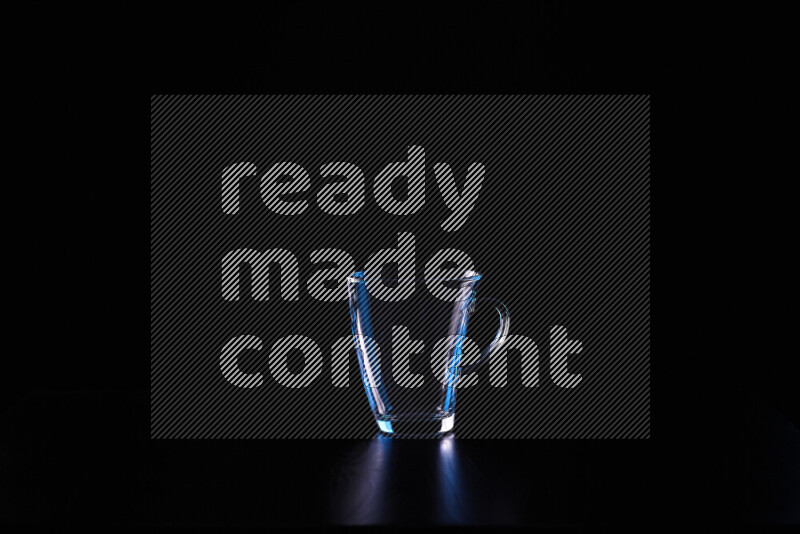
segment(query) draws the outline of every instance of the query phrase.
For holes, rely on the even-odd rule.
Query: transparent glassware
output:
[[[463,377],[485,364],[494,353],[502,348],[511,325],[507,307],[497,299],[477,299],[477,291],[482,275],[471,270],[450,277],[430,278],[384,278],[359,271],[347,278],[352,330],[362,380],[369,403],[379,429],[387,434],[429,435],[451,431],[454,427],[457,387]],[[470,340],[465,346],[468,322],[479,301],[490,301],[498,313],[500,323],[493,341],[481,353]]]

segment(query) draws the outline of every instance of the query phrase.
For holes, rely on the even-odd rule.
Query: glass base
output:
[[[444,418],[434,418],[421,420],[408,418],[399,418],[395,417],[376,420],[379,428],[383,433],[395,435],[414,436],[427,436],[444,433],[451,431],[454,425],[454,413],[449,416]]]

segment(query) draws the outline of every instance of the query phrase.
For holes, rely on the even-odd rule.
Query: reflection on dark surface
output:
[[[437,518],[441,523],[454,524],[470,524],[476,522],[474,496],[463,482],[464,469],[460,455],[459,446],[454,434],[442,438],[438,442],[436,477],[437,486],[436,497],[436,506]]]
[[[564,526],[637,527],[668,518],[681,524],[720,525],[743,523],[800,524],[800,431],[764,399],[752,396],[718,400],[702,409],[709,417],[697,422],[682,448],[671,449],[672,458],[664,459],[651,443],[626,440],[472,440],[447,437],[437,440],[400,439],[380,436],[370,440],[148,440],[130,423],[147,410],[148,396],[124,397],[116,392],[36,392],[0,414],[0,523],[114,524],[166,526],[270,527],[323,526],[328,524],[511,525],[560,528]],[[670,469],[666,479],[655,463],[665,462]]]
[[[342,467],[341,476],[335,479],[332,493],[336,499],[333,509],[333,522],[345,524],[371,524],[380,523],[386,507],[386,488],[388,483],[393,442],[391,436],[379,435],[369,442],[359,443]]]
[[[457,524],[465,521],[465,489],[462,483],[463,472],[453,434],[434,440],[414,440],[380,434],[370,441],[357,443],[345,455],[333,478],[331,490],[331,521],[336,524],[367,525],[371,524],[436,522]]]
[[[480,475],[466,456],[454,434],[450,433],[438,439],[408,439],[379,435],[367,442],[358,443],[346,453],[333,477],[331,489],[330,514],[332,523],[359,525],[398,523],[474,524],[483,522],[482,509],[476,491],[481,485],[474,483]]]

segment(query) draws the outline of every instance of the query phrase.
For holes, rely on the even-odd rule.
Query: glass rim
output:
[[[461,275],[450,277],[429,277],[421,276],[394,278],[377,275],[364,276],[364,271],[358,271],[347,277],[347,282],[357,283],[361,283],[379,281],[395,281],[399,282],[406,281],[446,282],[467,282],[471,281],[476,282],[482,278],[484,274],[471,270],[466,270]]]

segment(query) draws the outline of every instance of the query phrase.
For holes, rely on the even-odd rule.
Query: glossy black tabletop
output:
[[[436,440],[399,439],[377,434],[371,440],[149,440],[147,429],[147,396],[120,392],[38,392],[20,399],[3,414],[1,427],[2,479],[0,486],[3,520],[16,523],[117,524],[150,527],[241,527],[355,525],[498,525],[549,528],[600,526],[623,528],[663,521],[699,521],[704,524],[798,522],[800,486],[800,432],[766,404],[751,403],[750,424],[759,431],[759,439],[685,442],[697,454],[686,457],[686,449],[670,451],[652,441],[466,440],[453,433]]]

